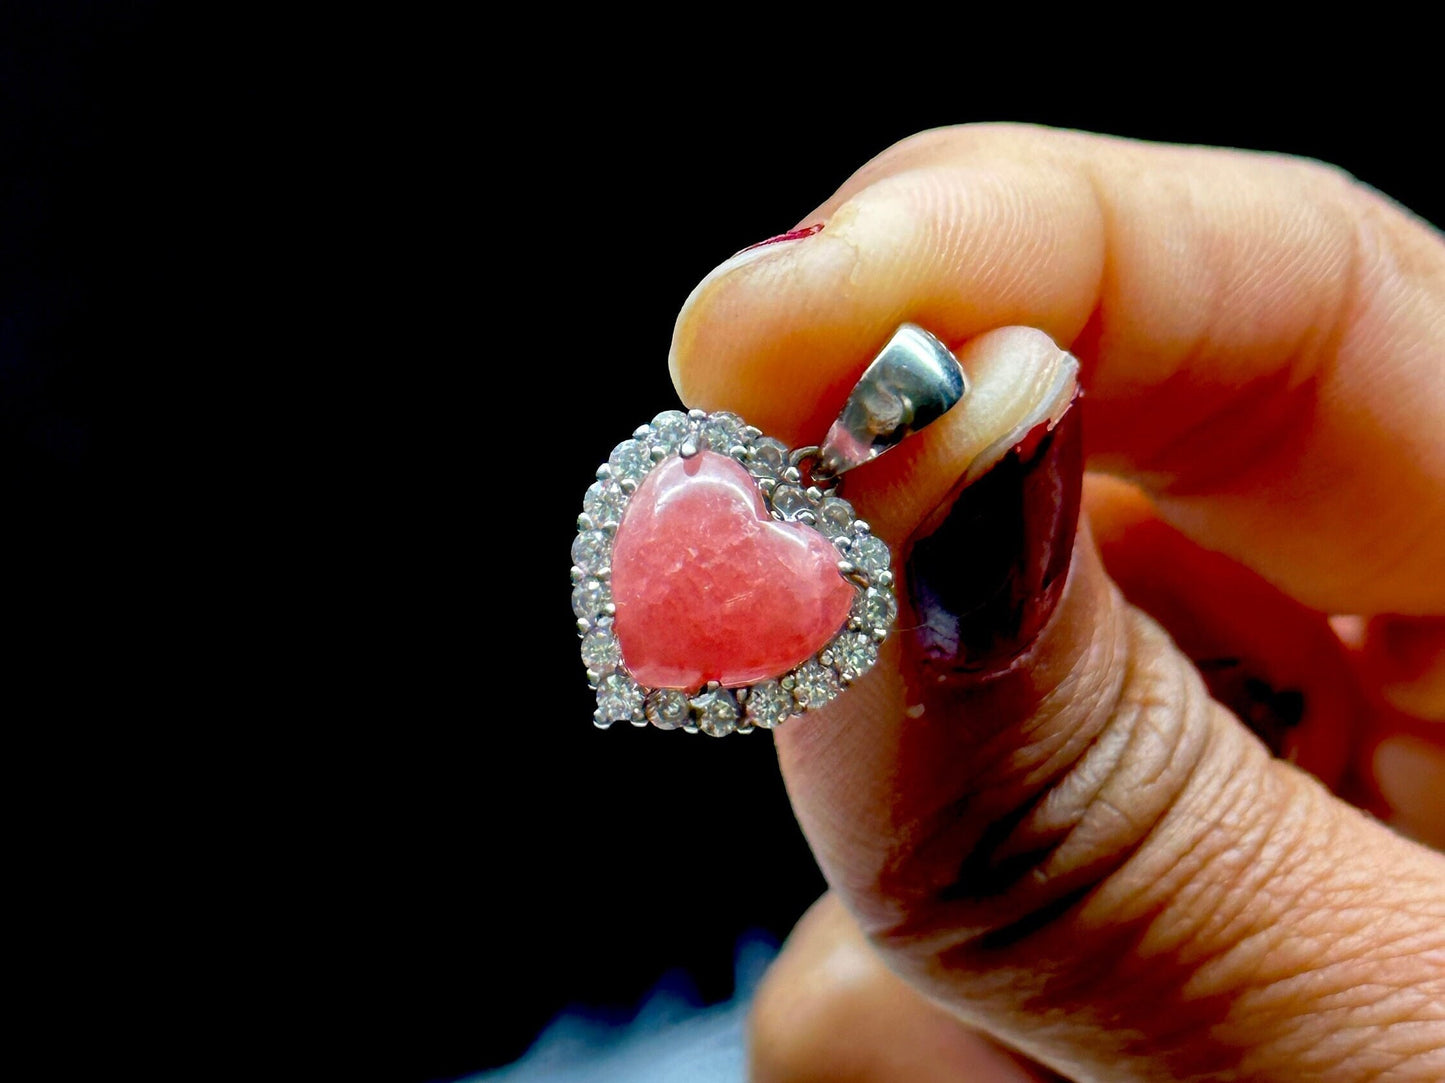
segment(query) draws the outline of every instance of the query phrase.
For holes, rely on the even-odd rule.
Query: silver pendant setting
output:
[[[905,323],[864,372],[823,446],[792,449],[731,413],[666,410],[616,446],[585,495],[572,550],[572,599],[588,682],[596,693],[595,726],[605,729],[618,722],[720,736],[775,728],[787,719],[824,706],[873,666],[898,612],[889,548],[837,493],[842,473],[876,457],[945,413],[967,391],[962,369],[944,345],[923,329]],[[713,680],[694,688],[649,687],[628,669],[615,627],[612,566],[614,544],[635,492],[658,466],[675,458],[687,460],[705,451],[728,458],[746,471],[769,517],[818,533],[837,553],[836,571],[854,591],[845,621],[818,651],[786,671],[727,688]]]

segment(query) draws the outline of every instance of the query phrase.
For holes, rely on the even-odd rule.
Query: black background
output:
[[[1155,139],[1257,147],[1331,159],[1436,222],[1444,217],[1433,146],[1440,103],[1415,60],[1393,55],[1388,80],[1367,79],[1329,53],[1286,72],[1279,52],[1203,57],[982,49],[968,55],[888,68],[812,34],[715,61],[681,39],[659,54],[578,29],[515,39],[418,18],[300,27],[292,20],[143,4],[16,6],[0,40],[0,473],[16,534],[55,546],[22,573],[64,633],[42,645],[102,713],[39,709],[24,717],[46,737],[37,795],[59,780],[83,796],[59,816],[43,797],[26,799],[51,827],[34,859],[54,877],[26,880],[34,912],[59,913],[87,946],[65,967],[124,997],[137,962],[165,957],[187,1028],[159,1009],[125,1032],[137,1055],[199,1064],[295,1038],[268,1062],[319,1077],[439,1080],[515,1058],[557,1009],[582,1003],[624,1012],[668,969],[687,969],[707,1001],[729,995],[734,942],[746,928],[781,937],[823,886],[788,811],[766,734],[723,741],[625,728],[595,731],[568,605],[567,555],[583,490],[614,442],[675,400],[664,365],[673,318],[693,283],[734,250],[792,226],[870,156],[920,128],[969,120],[1023,120]],[[38,1015],[51,1021],[94,1006],[42,961]],[[191,1061],[176,1053],[178,1028],[205,1039]],[[520,51],[523,76],[503,76],[500,61]],[[76,644],[95,637],[103,649],[76,662]]]

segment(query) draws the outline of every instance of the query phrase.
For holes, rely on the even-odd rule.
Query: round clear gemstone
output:
[[[635,482],[641,480],[653,466],[650,449],[646,443],[630,438],[616,446],[609,458],[614,477],[619,481],[630,480]]]
[[[712,450],[725,454],[733,447],[745,443],[741,434],[745,424],[739,416],[725,411],[719,411],[708,415],[707,419],[701,424],[701,437],[706,446]]]
[[[719,689],[714,692],[704,693],[692,698],[691,705],[697,714],[699,726],[703,732],[713,736],[723,736],[736,730],[739,716],[739,708],[733,693],[726,689]]]
[[[616,527],[620,522],[628,497],[617,482],[609,480],[596,482],[589,487],[584,497],[583,506],[584,513],[588,515],[594,527]]]
[[[891,563],[891,556],[887,544],[874,535],[861,535],[854,538],[852,544],[848,550],[847,558],[855,565],[865,571],[873,580],[884,571],[889,570]]]
[[[789,449],[781,441],[768,437],[760,437],[753,444],[747,465],[750,472],[753,476],[761,478],[780,478],[789,465]]]
[[[854,515],[854,510],[848,502],[838,497],[828,497],[822,501],[817,513],[819,530],[831,539],[852,534]]]
[[[670,454],[676,451],[692,433],[692,423],[685,413],[673,410],[660,413],[651,421],[652,433],[647,439],[652,446],[661,448]]]
[[[890,591],[870,588],[855,602],[854,613],[867,625],[873,629],[885,631],[891,626],[897,615],[897,605]]]
[[[600,580],[593,578],[587,578],[574,587],[572,594],[572,603],[575,615],[580,618],[594,622],[606,614],[606,607],[612,603],[610,588]]]
[[[792,694],[776,681],[768,680],[753,685],[748,692],[746,709],[747,717],[756,725],[763,728],[771,729],[780,724],[793,714],[795,710]]]
[[[810,660],[795,670],[793,694],[798,706],[803,709],[815,709],[824,705],[837,696],[841,690],[841,682],[839,676],[833,669],[825,667],[815,660]]]
[[[681,727],[689,722],[690,714],[690,706],[687,696],[681,691],[665,689],[653,691],[646,699],[646,716],[651,723],[659,729],[672,730]]]
[[[778,485],[773,491],[771,498],[772,509],[790,522],[801,512],[813,510],[813,505],[806,493],[801,487],[794,485]]]
[[[878,657],[878,645],[870,634],[847,632],[838,637],[828,650],[832,657],[834,667],[842,675],[851,680],[870,669],[875,663]]]
[[[598,712],[601,719],[609,722],[629,720],[642,711],[644,699],[642,690],[631,678],[621,673],[613,673],[603,678],[598,687],[597,696]]]
[[[621,664],[621,658],[619,646],[611,630],[610,621],[583,636],[581,647],[581,656],[586,668],[598,674],[611,672]]]
[[[610,565],[611,540],[606,532],[599,530],[580,532],[572,545],[571,555],[574,565],[581,568],[583,572],[594,576]]]

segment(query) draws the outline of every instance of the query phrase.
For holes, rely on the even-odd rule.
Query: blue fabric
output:
[[[746,1079],[745,1021],[753,992],[777,950],[774,942],[751,936],[740,942],[736,959],[736,991],[731,1001],[700,1009],[685,977],[669,976],[651,993],[631,1021],[618,1026],[583,1011],[568,1011],[552,1022],[523,1057],[510,1066],[469,1079],[463,1083],[713,1083],[743,1083]]]

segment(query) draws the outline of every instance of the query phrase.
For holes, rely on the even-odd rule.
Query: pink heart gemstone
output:
[[[658,465],[633,493],[615,536],[611,562],[616,636],[626,668],[638,682],[651,687],[692,690],[711,680],[733,688],[783,674],[820,650],[845,624],[855,591],[838,571],[839,553],[825,537],[805,524],[773,521],[752,477],[730,457],[704,450],[686,460],[675,456]]]

